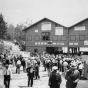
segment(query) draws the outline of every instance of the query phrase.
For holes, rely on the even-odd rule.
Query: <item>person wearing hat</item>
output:
[[[57,66],[53,66],[52,71],[50,74],[49,79],[48,86],[49,84],[50,88],[60,88],[61,80],[62,82],[61,76],[58,70],[58,67]]]
[[[7,63],[3,71],[4,77],[4,82],[5,88],[10,88],[10,81],[12,78],[12,74],[11,69],[10,69],[8,64]]]
[[[79,82],[80,74],[78,70],[77,71],[77,67],[76,63],[72,63],[74,64],[71,64],[70,70],[67,71],[65,78],[67,80],[66,83],[66,88],[76,88],[77,86],[78,80]]]
[[[28,88],[30,84],[31,88],[33,86],[33,82],[34,72],[33,63],[32,63],[27,67],[27,71],[28,81]]]

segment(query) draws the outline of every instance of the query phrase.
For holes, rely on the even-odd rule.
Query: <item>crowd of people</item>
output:
[[[20,70],[22,66],[23,68],[23,70],[26,74],[27,72],[28,80],[28,87],[30,83],[31,88],[33,85],[33,79],[35,78],[36,79],[40,79],[39,72],[40,62],[40,58],[38,54],[34,55],[32,53],[28,59],[26,59],[21,55],[15,55],[11,54],[13,55],[7,54],[1,54],[0,56],[0,60],[2,63],[3,68],[4,68],[3,72],[4,76],[4,82],[5,88],[11,88],[9,87],[10,85],[10,79],[12,79],[12,73],[10,67],[10,65],[12,65],[16,67],[16,74],[20,74]]]
[[[76,55],[72,56],[73,55],[66,55],[60,54],[56,55],[47,53],[44,53],[40,55],[36,53],[37,54],[31,54],[29,58],[26,61],[25,58],[21,56],[23,55],[15,55],[11,54],[13,55],[1,54],[0,57],[0,61],[4,64],[2,64],[5,68],[3,72],[4,72],[4,83],[6,88],[9,88],[10,84],[10,79],[12,78],[12,74],[10,69],[7,68],[9,68],[9,64],[13,64],[11,65],[16,66],[16,73],[19,74],[20,74],[20,69],[21,65],[23,67],[23,71],[27,73],[28,79],[28,86],[33,86],[33,81],[34,77],[36,79],[40,79],[39,73],[39,69],[42,64],[44,68],[44,71],[48,71],[47,72],[49,78],[49,81],[48,86],[49,84],[50,88],[60,88],[60,85],[62,81],[61,74],[59,73],[63,73],[62,74],[67,81],[66,82],[66,88],[76,88],[77,84],[78,80],[79,81],[83,74],[84,62],[81,61],[81,57]]]
[[[44,54],[46,55],[42,56],[42,59],[43,65],[45,69],[45,72],[47,67],[48,74],[49,76],[49,74],[52,70],[53,65],[54,66],[57,66],[59,71],[63,73],[65,76],[68,69],[69,70],[71,65],[74,64],[76,64],[78,70],[79,70],[81,77],[82,75],[84,64],[85,63],[81,61],[81,57],[76,55],[77,56],[68,55],[70,56],[64,55],[57,55],[55,56],[54,54],[50,55],[51,54]]]

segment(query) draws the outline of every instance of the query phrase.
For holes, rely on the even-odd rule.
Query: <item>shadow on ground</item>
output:
[[[27,86],[17,86],[20,88],[25,88],[23,87],[28,88],[30,87]]]

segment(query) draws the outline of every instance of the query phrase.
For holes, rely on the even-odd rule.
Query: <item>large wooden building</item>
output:
[[[26,45],[26,50],[32,52],[32,53],[37,52],[40,54],[44,52],[42,51],[45,51],[52,54],[53,53],[69,53],[67,52],[72,53],[78,53],[84,49],[86,48],[87,50],[88,44],[88,18],[70,27],[66,27],[51,20],[46,18],[43,19],[33,24],[24,30],[26,35],[26,43],[25,47]]]
[[[83,20],[70,27],[69,28],[69,34],[68,32],[69,36],[69,47],[71,51],[71,53],[76,53],[81,51],[86,52],[88,52],[88,18],[87,18]]]

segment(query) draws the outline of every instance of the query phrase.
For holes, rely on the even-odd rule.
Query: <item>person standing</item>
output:
[[[23,66],[23,70],[25,73],[26,67],[26,63],[25,59],[22,59],[21,64]]]
[[[39,78],[40,78],[39,73],[39,67],[38,63],[35,63],[35,75],[36,79]]]
[[[63,62],[64,72],[64,77],[66,75],[68,63],[65,59]]]
[[[47,60],[46,67],[47,67],[48,77],[50,74],[50,60]]]
[[[18,58],[16,68],[16,73],[20,74],[20,70],[21,62]]]
[[[4,82],[5,88],[10,88],[10,81],[12,78],[12,74],[11,69],[10,69],[8,64],[7,63],[3,72],[4,76]]]
[[[61,85],[62,80],[61,76],[58,70],[58,68],[59,67],[55,66],[51,69],[53,70],[50,74],[49,79],[49,83],[47,84],[51,87],[49,88],[60,88],[60,83]]]
[[[33,66],[31,64],[27,69],[28,82],[28,88],[30,84],[31,86],[32,88],[33,84],[33,80],[34,74]],[[30,82],[31,82],[32,83],[30,83]]]
[[[5,59],[6,59],[5,65],[6,64],[8,64],[9,66],[10,62],[10,58],[9,55],[6,55]]]
[[[80,79],[81,79],[83,71],[84,66],[83,63],[84,62],[82,62],[78,64],[78,69],[80,73]]]
[[[77,71],[77,67],[75,63],[74,63],[71,65],[71,69],[67,71],[65,78],[67,80],[66,84],[66,88],[76,88],[77,86],[77,84],[80,78],[80,74],[78,70]]]
[[[45,72],[46,70],[46,60],[45,58],[43,62],[44,70]]]

